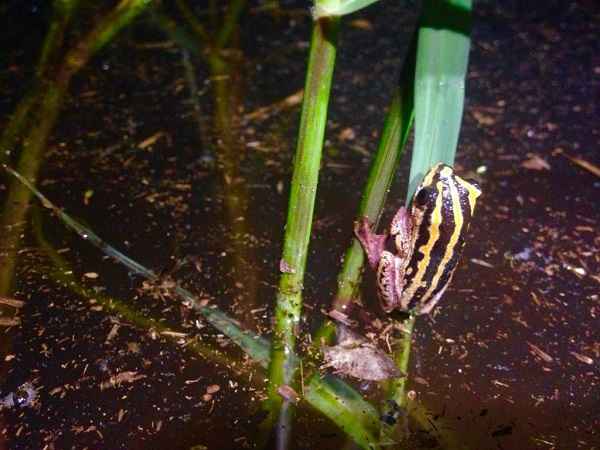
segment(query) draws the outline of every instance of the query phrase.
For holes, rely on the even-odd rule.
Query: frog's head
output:
[[[438,163],[429,170],[416,190],[411,205],[413,218],[420,224],[424,217],[430,218],[432,223],[436,223],[443,218],[444,212],[459,211],[470,219],[473,213],[477,199],[481,194],[481,190],[476,183],[462,178],[455,174],[453,168],[442,163]]]

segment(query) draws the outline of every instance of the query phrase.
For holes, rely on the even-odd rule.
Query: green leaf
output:
[[[453,166],[463,112],[465,81],[470,43],[470,33],[472,0],[425,0],[422,20],[419,32],[415,80],[415,142],[411,164],[409,189],[407,199],[410,199],[418,184],[430,167],[439,161]]]
[[[379,0],[326,0],[324,1],[315,1],[315,5],[313,9],[313,18],[316,20],[322,17],[342,16],[350,14],[366,7]]]

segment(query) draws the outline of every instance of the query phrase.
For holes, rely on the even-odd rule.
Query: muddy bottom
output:
[[[268,337],[276,289],[299,107],[292,97],[302,88],[310,25],[307,12],[275,16],[255,8],[242,21],[233,74],[224,86],[232,115],[219,116],[216,81],[203,61],[191,59],[199,88],[200,122],[190,99],[183,51],[164,35],[147,31],[147,24],[123,34],[76,77],[51,140],[38,185],[48,197],[123,252],[161,274],[161,282],[153,285],[130,273],[64,227],[46,208],[33,207],[21,244],[12,299],[23,303],[3,304],[0,448],[215,449],[256,448],[260,439],[266,373],[231,342],[174,298],[168,286],[175,279],[249,328]],[[597,95],[600,84],[600,60],[596,52],[600,10],[595,3],[581,0],[525,11],[511,2],[501,8],[483,2],[476,7],[464,122],[456,164],[457,171],[480,182],[483,193],[454,282],[433,315],[418,318],[408,388],[430,412],[429,429],[409,422],[410,440],[397,448],[440,448],[431,429],[444,427],[469,449],[600,449],[600,179],[580,163],[600,164]],[[343,252],[350,241],[354,216],[388,101],[416,17],[414,9],[384,1],[344,21],[305,285],[305,313],[301,341],[318,326],[332,298]],[[41,37],[14,31],[44,20],[6,7],[15,25],[1,36],[7,59],[1,63],[4,125],[27,85]],[[342,431],[301,401],[293,437],[294,449],[353,448]],[[402,203],[409,161],[406,154],[388,200],[387,221]],[[362,293],[365,307],[378,314],[372,275],[367,274]],[[377,397],[377,386],[348,381],[368,396]],[[6,198],[7,179],[0,179],[0,201]]]

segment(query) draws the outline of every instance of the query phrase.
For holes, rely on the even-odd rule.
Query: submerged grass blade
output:
[[[120,318],[141,329],[154,331],[172,341],[178,341],[181,333],[167,326],[157,319],[148,316],[131,307],[125,302],[114,297],[111,297],[96,290],[86,287],[77,280],[71,267],[67,262],[47,240],[43,233],[41,215],[39,208],[35,206],[32,210],[32,229],[36,242],[46,255],[51,263],[51,267],[47,273],[48,277],[58,284],[62,285],[82,298],[94,300],[112,314],[117,314]],[[225,367],[231,366],[234,361],[219,349],[206,342],[194,339],[185,342],[185,348],[201,356],[207,360]]]
[[[318,395],[314,393],[306,398],[307,402],[330,418],[337,424],[341,426],[344,422],[333,417],[331,411],[343,410],[357,417],[361,417],[361,421],[353,422],[353,429],[349,433],[350,437],[362,436],[358,443],[365,442],[364,448],[377,448],[377,442],[372,431],[366,428],[366,424],[377,424],[379,419],[374,407],[362,399],[354,389],[340,380],[324,383],[316,373],[310,384]],[[175,292],[188,302],[213,326],[227,336],[255,361],[264,367],[268,367],[270,358],[270,344],[268,340],[250,331],[244,330],[239,327],[236,321],[217,308],[206,306],[201,306],[198,300],[192,293],[177,285]],[[65,225],[77,232],[81,237],[97,247],[102,251],[137,274],[152,280],[157,278],[155,273],[123,254],[107,243],[94,233],[73,219],[51,202],[26,179],[4,164],[3,168],[14,176],[30,190],[41,202],[44,206],[52,210]],[[290,357],[295,366],[300,359],[293,353]],[[354,401],[346,401],[347,397]],[[328,380],[335,379],[328,376]]]
[[[419,31],[415,80],[415,142],[411,164],[409,189],[407,198],[411,197],[421,179],[430,167],[439,161],[453,166],[462,118],[465,89],[465,80],[470,44],[470,33],[472,0],[425,0],[422,18]]]

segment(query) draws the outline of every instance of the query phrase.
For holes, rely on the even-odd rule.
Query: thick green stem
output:
[[[292,358],[299,326],[302,307],[302,294],[304,274],[313,217],[313,213],[325,130],[330,90],[336,53],[339,18],[331,18],[314,22],[305,88],[305,92],[289,202],[282,258],[280,262],[281,274],[275,314],[275,322],[271,358],[269,387],[270,411],[273,415],[279,410],[282,400],[277,391],[282,384],[292,384],[296,366]]]
[[[404,322],[405,331],[406,331],[402,338],[395,340],[393,350],[396,366],[404,373],[408,373],[408,364],[409,364],[413,333],[416,316],[412,315]],[[408,380],[408,377],[401,377],[393,380],[390,384],[391,399],[393,399],[400,407],[405,408],[406,406],[406,384]]]
[[[385,119],[383,130],[374,161],[371,166],[366,186],[363,192],[358,212],[357,217],[367,216],[376,226],[384,209],[385,200],[409,135],[413,119],[413,94],[416,40],[416,36],[409,47],[406,59],[403,66],[399,84],[393,95],[391,104]],[[351,246],[346,250],[342,269],[338,277],[338,289],[332,305],[333,309],[343,312],[356,297],[360,284],[364,258],[364,252],[357,239],[353,237]],[[315,336],[314,342],[319,345],[323,342],[330,342],[335,330],[334,324],[329,320],[320,329]]]

